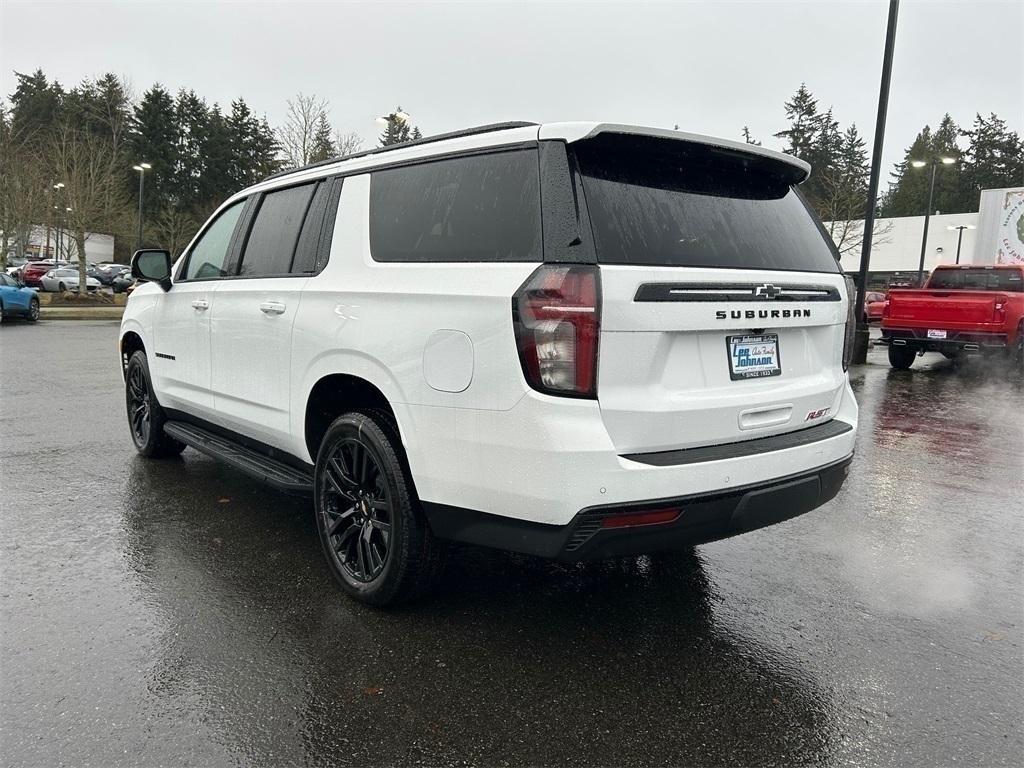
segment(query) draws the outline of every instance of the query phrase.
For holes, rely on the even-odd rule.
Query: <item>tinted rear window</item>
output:
[[[312,183],[270,192],[263,197],[246,243],[239,274],[245,276],[283,275],[289,273],[304,217],[316,185]]]
[[[370,243],[373,260],[385,262],[495,262],[540,261],[542,256],[538,154],[532,149],[438,160],[410,166],[374,172],[371,177],[370,202]]]
[[[833,249],[792,185],[794,170],[779,163],[741,153],[673,140],[605,134],[572,145],[582,178],[600,262],[605,264],[756,269],[827,272],[839,272]]]
[[[960,290],[968,290],[1020,292],[1024,292],[1024,282],[1020,271],[1011,269],[941,269],[935,271],[928,285],[931,289]]]

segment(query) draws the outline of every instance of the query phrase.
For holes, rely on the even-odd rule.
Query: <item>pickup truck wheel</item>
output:
[[[1017,331],[1016,342],[1011,353],[1011,365],[1015,366],[1020,371],[1024,366],[1024,320],[1019,325]]]
[[[912,348],[890,345],[888,351],[888,356],[891,366],[897,369],[904,370],[910,369],[916,357],[916,353]]]
[[[316,522],[324,552],[333,574],[345,592],[359,601],[376,606],[386,606],[414,598],[434,585],[440,576],[444,551],[433,535],[420,508],[408,470],[402,457],[401,443],[396,429],[384,415],[376,411],[346,413],[333,422],[324,437],[318,452],[314,480]]]
[[[144,352],[140,350],[133,353],[129,360],[125,375],[126,403],[130,432],[137,451],[147,458],[169,457],[179,455],[184,449],[184,444],[168,436],[162,431],[166,418],[156,399],[152,389],[147,360]]]

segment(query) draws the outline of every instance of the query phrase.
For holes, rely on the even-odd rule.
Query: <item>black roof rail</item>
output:
[[[451,139],[464,137],[510,129],[534,126],[539,124],[527,121],[509,121],[473,127],[385,146],[362,151],[341,157],[332,158],[312,163],[292,169],[284,170],[266,177],[262,182],[294,174],[311,169],[349,160],[405,148]]]

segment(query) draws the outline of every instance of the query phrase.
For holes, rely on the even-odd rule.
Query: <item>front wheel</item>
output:
[[[169,457],[179,455],[184,449],[184,444],[166,435],[163,430],[166,418],[153,392],[145,353],[140,350],[133,353],[129,360],[125,375],[126,389],[126,405],[131,435],[138,453],[148,458]]]
[[[401,441],[392,421],[379,411],[345,413],[332,423],[323,439],[317,458],[314,479],[316,521],[323,549],[333,574],[345,592],[359,601],[376,606],[386,606],[411,599],[428,590],[440,577],[444,556],[444,546],[434,538],[416,497],[411,478],[402,457]]]
[[[890,345],[888,351],[889,361],[892,367],[902,370],[906,370],[911,367],[916,357],[916,352],[912,348]]]
[[[40,313],[40,304],[38,298],[32,298],[29,305],[28,318],[29,322],[35,322],[38,320]]]

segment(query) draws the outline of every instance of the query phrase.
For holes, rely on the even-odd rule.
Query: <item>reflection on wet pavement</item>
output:
[[[6,763],[40,765],[402,764],[565,765],[1017,764],[1024,753],[1020,589],[1024,563],[1021,516],[1024,397],[1020,383],[989,367],[964,371],[927,359],[909,372],[891,372],[878,352],[852,374],[863,410],[854,470],[839,497],[821,510],[780,526],[676,555],[568,566],[465,546],[454,553],[443,586],[432,599],[394,612],[378,612],[347,601],[329,579],[306,502],[274,493],[190,450],[179,461],[147,462],[135,457],[119,414],[120,384],[112,355],[116,325],[51,323],[4,336],[0,394],[2,532],[0,738]],[[79,370],[74,398],[64,395],[69,379],[14,375],[27,365],[45,371],[56,359]]]

